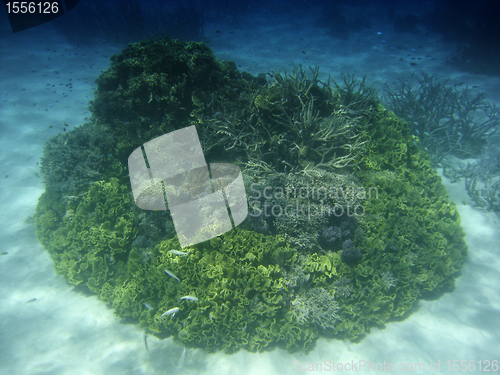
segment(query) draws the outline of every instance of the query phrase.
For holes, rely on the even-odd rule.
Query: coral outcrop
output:
[[[139,322],[149,331],[161,337],[173,336],[187,346],[234,352],[242,348],[255,352],[281,346],[291,351],[310,350],[319,337],[356,338],[368,333],[370,329],[406,315],[420,298],[450,290],[467,253],[457,208],[450,201],[424,149],[405,122],[379,104],[376,92],[351,76],[346,76],[343,84],[320,83],[317,68],[307,74],[301,67],[287,73],[271,73],[272,81],[238,72],[233,63],[217,61],[207,46],[164,38],[130,45],[120,54],[113,57],[111,67],[98,78],[92,121],[73,131],[55,137],[46,144],[42,161],[42,172],[46,188],[39,201],[35,217],[36,235],[53,258],[56,270],[72,283],[89,289],[112,307],[118,316]],[[180,250],[169,212],[144,211],[135,206],[128,177],[127,158],[134,149],[153,138],[190,125],[196,125],[207,161],[236,163],[241,167],[249,202],[249,217],[240,227],[211,240]]]

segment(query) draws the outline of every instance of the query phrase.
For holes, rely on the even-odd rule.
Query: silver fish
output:
[[[198,301],[199,301],[198,298],[195,297],[190,295],[188,295],[181,297],[180,300]]]
[[[173,315],[171,316],[174,317],[176,313],[181,309],[177,307],[176,307],[174,308],[173,308],[167,311],[161,315],[161,317]]]
[[[182,368],[184,363],[185,359],[186,348],[184,347],[182,354],[178,362],[177,368]]]
[[[165,273],[173,278],[179,282],[180,282],[179,278],[174,275],[176,274],[174,274],[170,271],[166,269],[165,268]]]
[[[170,251],[172,254],[181,256],[184,255],[188,255],[189,253],[176,250],[170,250]]]

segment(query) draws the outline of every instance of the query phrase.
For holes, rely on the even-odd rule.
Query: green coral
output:
[[[113,178],[108,182],[101,181],[93,184],[87,193],[77,197],[63,197],[57,193],[47,191],[40,198],[35,217],[35,225],[37,229],[37,236],[42,244],[49,250],[54,260],[57,271],[62,274],[71,282],[78,285],[83,282],[94,292],[98,292],[106,281],[122,268],[127,257],[131,242],[135,238],[137,231],[137,218],[132,214],[130,209],[133,202],[126,186],[119,183],[117,179]]]
[[[412,137],[407,124],[379,104],[374,91],[347,75],[343,86],[319,83],[316,67],[309,78],[301,68],[285,74],[273,73],[273,83],[237,72],[233,63],[218,62],[202,43],[186,43],[166,38],[129,45],[99,78],[92,122],[49,141],[43,153],[42,172],[47,189],[40,198],[34,222],[39,240],[51,254],[57,271],[74,284],[86,286],[115,309],[118,316],[135,320],[160,337],[173,336],[188,346],[233,352],[243,348],[254,352],[280,346],[292,351],[311,349],[319,337],[356,338],[387,322],[406,315],[419,298],[450,290],[462,265],[467,251],[456,206],[450,203],[445,190],[417,138]],[[249,198],[256,191],[265,196],[265,187],[302,189],[311,187],[315,192],[350,188],[362,192],[374,188],[376,195],[337,196],[328,203],[321,194],[271,196],[268,203],[282,206],[312,204],[363,205],[363,214],[355,217],[320,215],[308,218],[295,214],[264,218],[248,218],[239,228],[187,249],[188,255],[177,255],[169,250],[180,250],[169,213],[139,210],[134,204],[127,173],[127,157],[134,148],[156,136],[195,123],[208,161],[235,162],[241,164]],[[249,209],[263,208],[267,200],[255,197]],[[85,152],[87,141],[95,145],[104,134],[107,141]],[[177,313],[163,316],[165,312],[177,308]],[[250,192],[253,183],[262,186]],[[193,295],[197,300],[180,298]]]
[[[239,73],[234,62],[218,61],[211,50],[203,43],[178,41],[167,37],[153,40],[130,44],[119,54],[111,57],[111,67],[98,77],[96,95],[90,106],[96,120],[114,130],[117,138],[115,154],[124,162],[132,150],[153,138],[187,125],[191,122],[200,123],[218,111],[240,108],[246,104],[246,94],[265,84],[265,77],[254,77],[247,73]],[[215,142],[213,135],[202,128],[198,131],[201,139],[210,138],[208,145]]]
[[[272,72],[273,83],[266,88],[262,88],[252,95],[249,105],[236,112],[224,114],[223,118],[216,117],[206,121],[221,137],[218,142],[225,142],[223,152],[234,159],[240,159],[254,169],[270,169],[274,172],[295,173],[317,168],[332,171],[337,171],[354,163],[362,152],[366,141],[366,134],[363,130],[363,125],[358,115],[366,109],[366,101],[371,99],[372,91],[362,90],[355,84],[350,84],[342,93],[343,101],[331,86],[320,83],[318,78],[319,68],[311,68],[312,74],[309,78],[305,71],[300,67],[284,73]]]
[[[242,347],[255,352],[278,342],[279,331],[286,323],[283,319],[288,299],[282,280],[283,271],[293,264],[298,254],[279,237],[266,236],[249,231],[236,229],[230,233],[187,249],[189,256],[174,255],[170,250],[180,248],[177,239],[165,240],[155,247],[153,260],[149,263],[143,262],[137,251],[131,252],[127,266],[131,276],[113,287],[111,283],[104,285],[101,297],[112,304],[118,315],[137,318],[154,332],[172,334],[189,346],[203,347],[210,351],[221,349],[231,353]],[[163,312],[178,306],[180,310],[173,318],[161,318]],[[263,329],[268,319],[273,319],[276,333]],[[179,300],[186,295],[197,296],[198,302]],[[180,282],[165,273],[165,269],[177,276]]]

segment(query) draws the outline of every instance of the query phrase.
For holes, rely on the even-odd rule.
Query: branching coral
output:
[[[323,288],[311,288],[304,294],[296,297],[291,303],[291,310],[292,314],[297,321],[302,324],[306,324],[307,323],[316,325],[323,330],[333,329],[337,323],[338,317],[337,313],[339,309],[339,304],[329,292]]]
[[[456,85],[452,86],[447,82],[423,73],[421,77],[413,76],[409,79],[400,79],[399,83],[392,88],[386,86],[385,95],[385,101],[389,109],[397,115],[407,121],[413,134],[419,138],[424,148],[429,152],[435,163],[441,163],[446,156],[453,155],[461,157],[472,157],[481,153],[487,139],[497,131],[500,125],[500,110],[484,101],[484,93],[477,93],[469,88],[460,88]]]
[[[465,183],[465,187],[468,194],[479,208],[489,211],[500,213],[500,150],[497,148],[499,137],[497,136],[491,139],[485,152],[478,159],[464,163],[456,160],[445,165],[443,172],[445,176],[456,182],[463,178]]]
[[[373,103],[367,104],[366,100],[373,97],[373,91],[366,89],[363,81],[359,82],[352,77],[345,80],[345,87],[340,95],[330,83],[321,83],[318,78],[319,68],[312,68],[310,76],[300,67],[284,73],[275,72],[271,74],[273,81],[271,85],[248,97],[249,105],[235,112],[225,110],[218,112],[205,122],[218,136],[217,141],[209,142],[205,150],[217,149],[219,145],[224,144],[224,150],[255,166],[257,161],[262,166],[269,166],[272,170],[280,172],[298,172],[304,170],[322,169],[331,171],[341,169],[357,161],[366,141],[366,135],[362,130],[362,124]]]

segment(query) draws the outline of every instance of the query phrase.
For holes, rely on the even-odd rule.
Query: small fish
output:
[[[171,253],[175,255],[188,255],[188,253],[186,252],[184,252],[176,250],[170,250]]]
[[[185,359],[186,348],[184,347],[183,351],[179,360],[178,363],[177,367],[180,368],[182,368],[184,363]]]
[[[193,104],[197,106],[198,107],[204,106],[203,105],[203,101],[193,93],[192,96],[192,100]]]
[[[167,311],[161,315],[161,317],[173,315],[171,316],[174,317],[176,313],[181,309],[177,307],[176,307],[174,308],[173,308]]]
[[[154,310],[153,309],[149,303],[145,302],[144,301],[143,305],[146,309],[150,310]]]
[[[198,301],[199,301],[198,298],[195,297],[190,295],[188,295],[181,297],[180,300]]]
[[[173,278],[179,282],[180,282],[180,279],[177,277],[170,271],[166,269],[165,268],[165,273]]]

